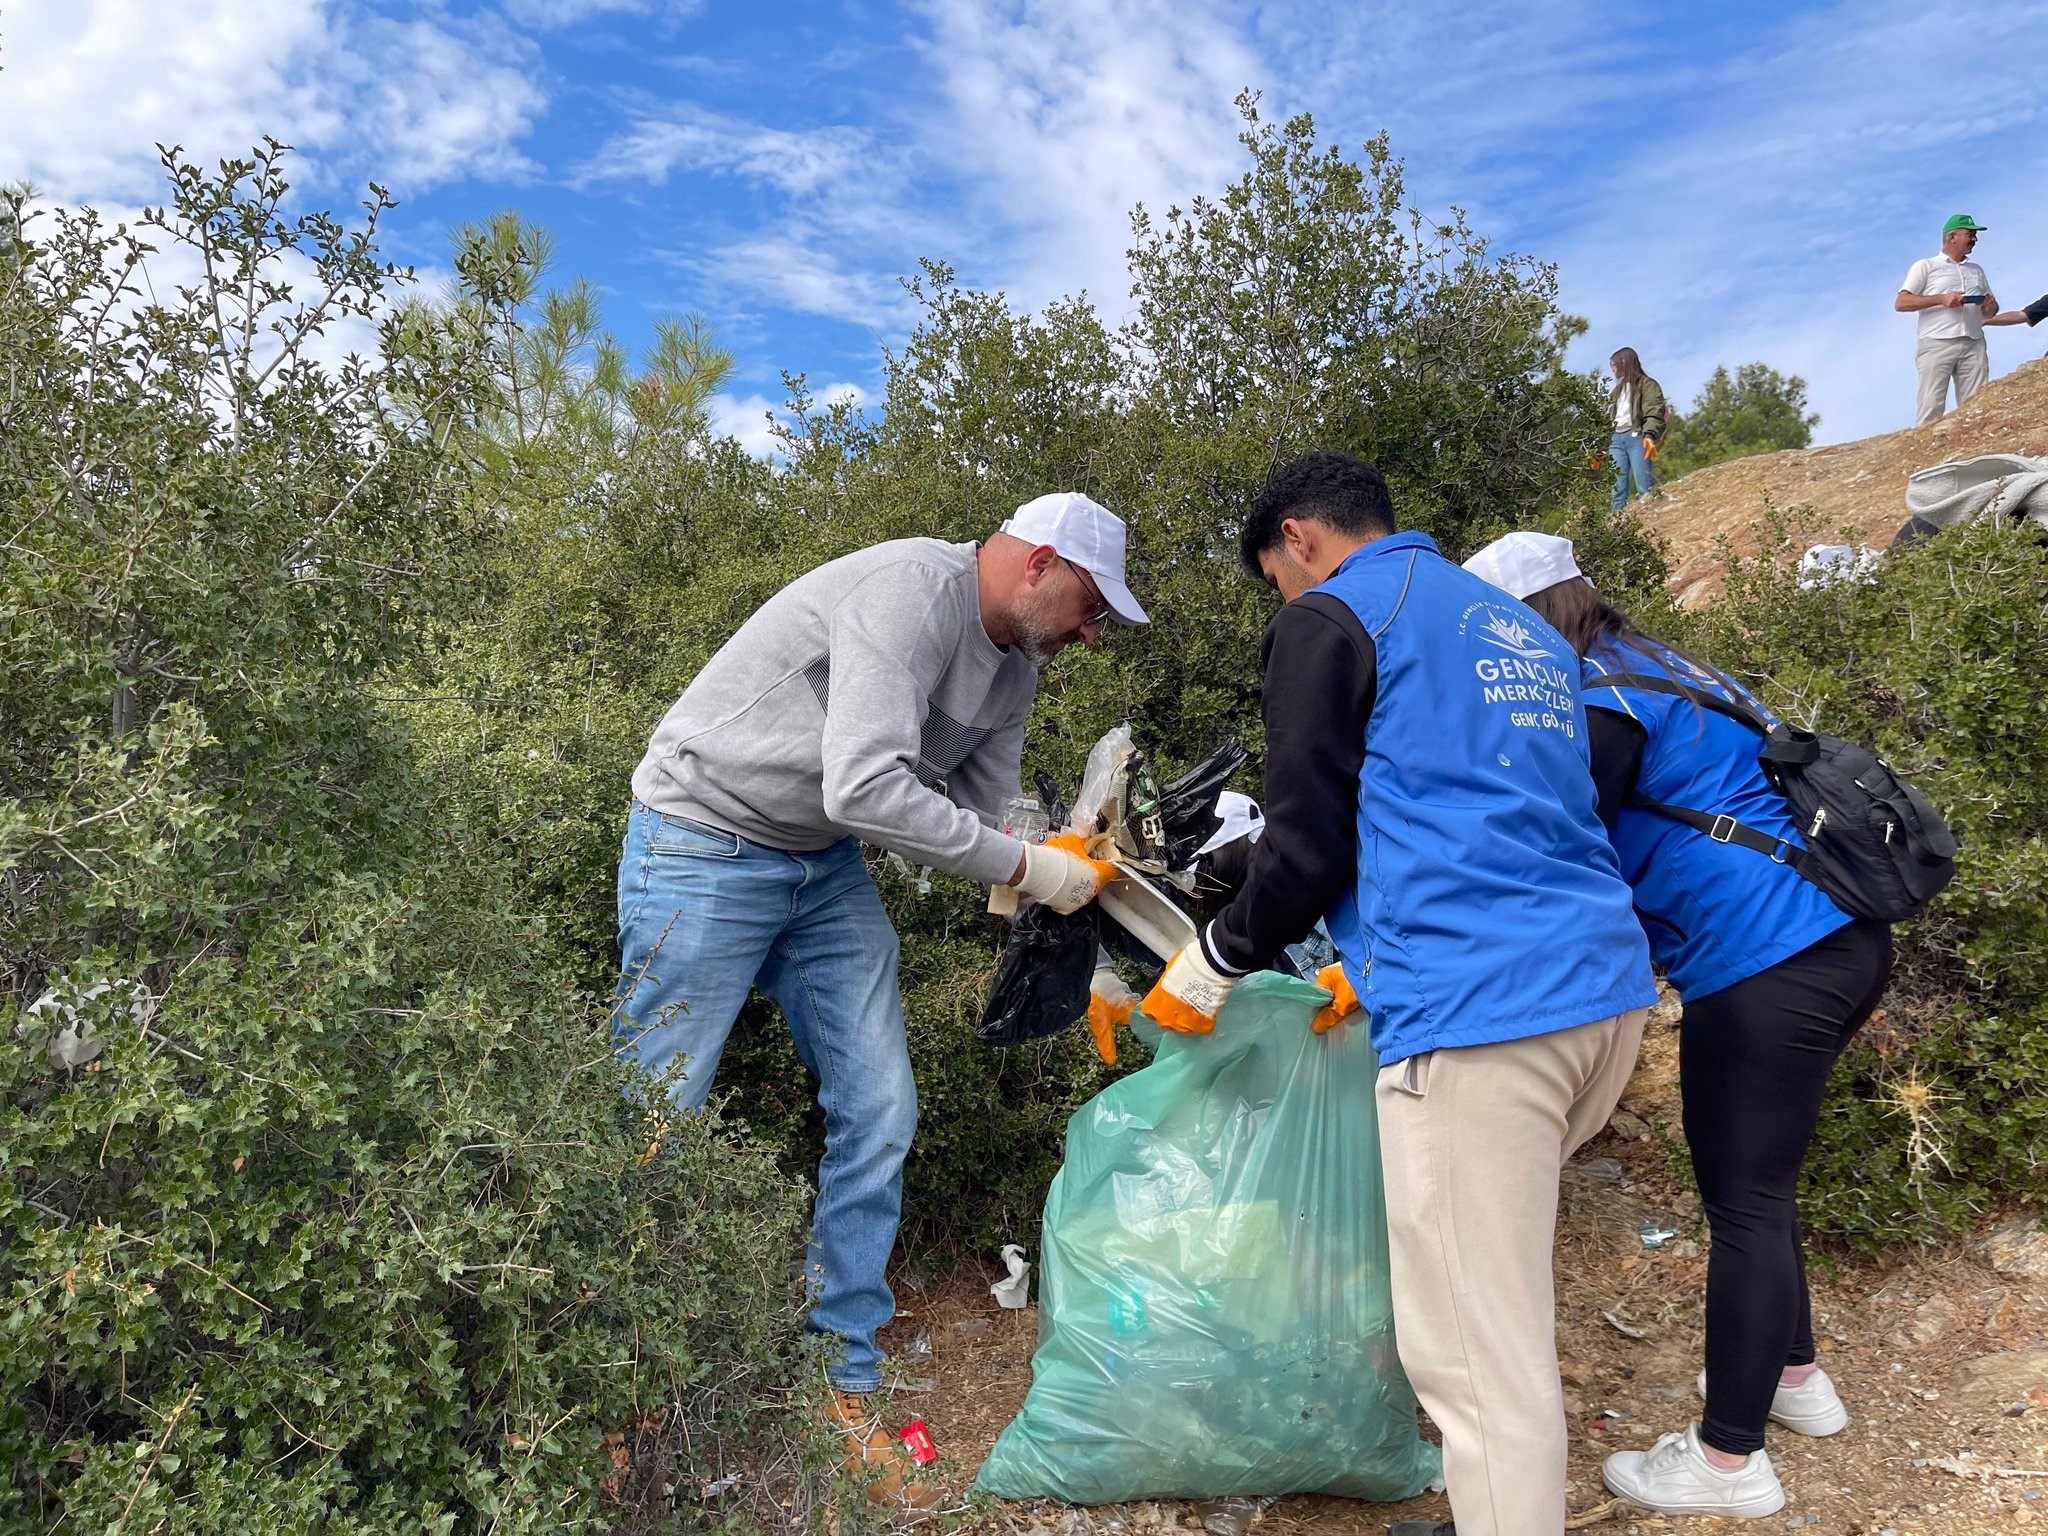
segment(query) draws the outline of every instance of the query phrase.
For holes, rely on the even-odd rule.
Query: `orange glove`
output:
[[[1312,1022],[1313,1031],[1319,1035],[1331,1029],[1360,1007],[1359,999],[1348,977],[1340,964],[1332,964],[1321,969],[1317,974],[1316,983],[1332,994],[1332,1002],[1317,1012]]]
[[[1645,446],[1645,456],[1647,460],[1654,461],[1659,455],[1659,444],[1653,439],[1646,439]]]
[[[1181,1033],[1209,1033],[1214,1029],[1216,1017],[1241,979],[1216,970],[1205,960],[1199,940],[1185,946],[1176,954],[1141,1005],[1141,1012],[1163,1029]]]
[[[1040,901],[1062,915],[1074,912],[1098,895],[1104,885],[1121,873],[1113,863],[1088,857],[1084,840],[1077,833],[1067,832],[1051,838],[1041,844],[1025,844],[1025,872],[1014,888],[1022,895]]]
[[[1115,1028],[1125,1024],[1138,1003],[1138,997],[1112,968],[1103,965],[1095,971],[1091,980],[1090,998],[1085,1016],[1100,1058],[1106,1065],[1116,1062]]]

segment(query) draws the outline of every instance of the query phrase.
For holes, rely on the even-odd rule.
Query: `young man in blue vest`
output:
[[[1375,468],[1344,453],[1315,453],[1275,468],[1241,535],[1243,562],[1287,599],[1263,638],[1267,821],[1241,894],[1169,966],[1142,1008],[1165,1028],[1210,1030],[1237,982],[1325,918],[1382,1062],[1377,1086],[1399,1355],[1441,1435],[1457,1536],[1560,1536],[1565,1518],[1566,1426],[1555,1352],[1551,1256],[1562,1163],[1605,1124],[1630,1074],[1654,991],[1646,942],[1595,807],[1575,655],[1534,612],[1443,558],[1426,534],[1396,531],[1387,486]]]

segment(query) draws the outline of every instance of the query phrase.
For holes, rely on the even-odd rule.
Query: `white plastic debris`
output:
[[[995,1283],[989,1290],[1002,1307],[1009,1309],[1022,1309],[1028,1305],[1031,1266],[1025,1259],[1023,1246],[1014,1243],[1003,1246],[1000,1255],[1010,1271],[1008,1277]]]
[[[1244,837],[1256,842],[1263,831],[1264,818],[1261,808],[1251,797],[1235,791],[1220,791],[1214,810],[1221,822],[1219,828],[1196,851],[1197,855],[1206,854]]]
[[[146,1026],[155,1013],[156,998],[141,982],[127,978],[97,980],[80,991],[61,984],[53,986],[26,1008],[14,1031],[18,1039],[40,1043],[52,1068],[71,1071],[100,1057],[108,1042],[89,1015],[87,1006],[105,997],[113,1011],[126,1014],[138,1027]]]
[[[1811,590],[1841,583],[1869,584],[1875,581],[1875,570],[1883,557],[1882,552],[1869,546],[1852,546],[1841,544],[1816,544],[1805,551],[1800,558],[1796,580],[1802,590]]]

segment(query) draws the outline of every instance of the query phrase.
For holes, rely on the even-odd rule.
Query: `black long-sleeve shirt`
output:
[[[1613,830],[1618,812],[1636,790],[1647,736],[1643,725],[1633,717],[1613,709],[1602,707],[1589,698],[1586,713],[1591,769],[1597,791],[1597,813],[1604,826]],[[1611,692],[1597,689],[1589,693]]]
[[[1239,975],[1259,969],[1308,932],[1358,880],[1358,800],[1366,747],[1366,729],[1377,691],[1376,649],[1351,607],[1328,593],[1312,592],[1284,606],[1269,624],[1262,642],[1262,714],[1266,731],[1264,830],[1252,853],[1245,885],[1203,933],[1204,956],[1220,971]]]

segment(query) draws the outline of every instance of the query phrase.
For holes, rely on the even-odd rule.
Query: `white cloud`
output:
[[[773,431],[773,423],[790,421],[785,401],[772,399],[758,392],[738,396],[718,395],[712,399],[709,415],[714,433],[736,438],[747,452],[757,457],[775,457],[780,445]],[[820,408],[843,401],[857,410],[869,402],[869,391],[850,381],[819,386],[812,392],[815,405]]]
[[[547,99],[528,72],[536,61],[531,49],[509,34],[482,28],[459,33],[428,21],[399,22],[367,17],[354,30],[350,46],[322,62],[330,75],[329,90],[346,98],[351,163],[401,192],[467,178],[524,179],[537,169],[515,146],[529,134]],[[323,153],[338,154],[343,145],[322,144]]]
[[[870,151],[869,136],[860,130],[838,127],[799,131],[752,123],[686,103],[677,103],[642,116],[629,128],[607,140],[578,175],[582,183],[628,180],[661,185],[676,171],[730,175],[773,187],[791,196],[804,197],[827,189],[834,180],[854,174]]]
[[[920,7],[930,28],[919,47],[936,80],[945,115],[930,127],[925,148],[959,178],[985,232],[974,254],[994,281],[1031,306],[1085,287],[1112,317],[1121,312],[1126,294],[1130,211],[1141,200],[1154,209],[1222,188],[1242,167],[1235,96],[1270,73],[1237,21],[1191,0],[1137,0],[1111,7],[1088,0],[1030,0],[998,9],[974,0],[928,0]]]
[[[660,0],[508,0],[504,10],[512,21],[525,26],[550,30],[572,27],[607,15],[628,15],[643,16],[666,9],[683,12],[699,9],[696,5],[663,5]]]
[[[516,176],[529,168],[517,149],[546,103],[530,74],[538,59],[529,45],[492,23],[438,19],[391,20],[341,0],[84,0],[8,9],[0,43],[0,175],[30,179],[59,201],[141,200],[162,194],[153,143],[178,143],[199,162],[244,154],[265,135],[296,145],[304,156],[298,175],[337,183],[379,178],[401,195],[469,174]]]
[[[1233,97],[1260,74],[1257,59],[1226,22],[1165,0],[1104,7],[1081,0],[1037,0],[999,10],[967,0],[929,0],[916,6],[925,26],[908,44],[922,71],[867,60],[843,75],[863,82],[890,68],[903,78],[856,127],[753,120],[686,101],[629,103],[630,120],[579,170],[579,182],[660,186],[691,175],[739,180],[760,194],[755,212],[736,228],[693,209],[689,253],[670,259],[724,292],[764,306],[866,325],[893,342],[914,321],[915,309],[897,282],[925,255],[951,261],[971,287],[1001,287],[1028,308],[1085,287],[1114,315],[1123,309],[1130,209],[1141,199],[1159,206],[1220,187],[1241,161]],[[823,97],[843,110],[852,98],[843,91]]]
[[[713,398],[709,412],[713,432],[736,438],[748,453],[757,457],[772,457],[777,447],[770,418],[780,416],[780,403],[758,392],[739,396],[719,395]]]
[[[729,285],[793,310],[885,331],[904,325],[915,312],[913,303],[899,282],[885,272],[850,269],[800,230],[787,235],[764,235],[744,238],[721,247],[694,265]]]

